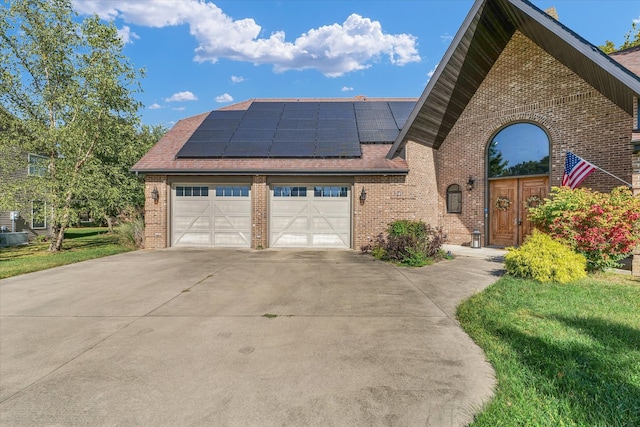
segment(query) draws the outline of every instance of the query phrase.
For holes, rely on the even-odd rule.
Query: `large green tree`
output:
[[[21,166],[19,161],[5,162],[0,167],[5,175],[17,177],[4,184],[0,204],[21,203],[37,199],[45,202],[52,222],[51,250],[56,251],[62,248],[65,230],[77,220],[78,210],[89,197],[99,204],[99,197],[106,191],[121,194],[110,194],[108,198],[127,197],[128,186],[118,186],[118,176],[122,177],[122,170],[116,171],[115,165],[132,164],[142,151],[136,144],[145,144],[137,137],[139,122],[137,112],[140,105],[133,95],[140,90],[138,81],[142,74],[142,70],[136,70],[122,52],[123,44],[113,23],[103,23],[96,15],[80,20],[73,10],[70,0],[10,0],[0,7],[0,105],[4,106],[0,119],[0,151],[20,157],[23,153],[35,153],[45,156],[46,167],[39,167],[41,177],[20,177],[6,171]]]
[[[625,40],[620,46],[616,47],[614,42],[609,40],[605,41],[605,44],[600,46],[600,49],[607,54],[626,49],[633,47],[640,46],[640,27],[633,21],[631,30],[625,34]]]

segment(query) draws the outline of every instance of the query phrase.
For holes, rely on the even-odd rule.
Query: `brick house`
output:
[[[179,121],[132,169],[146,179],[146,248],[184,245],[266,247],[341,247],[359,249],[395,219],[418,219],[444,228],[453,244],[467,244],[474,229],[482,234],[482,245],[518,245],[531,229],[526,220],[526,207],[547,195],[550,187],[560,185],[566,151],[571,151],[640,189],[640,139],[638,109],[640,94],[640,49],[631,49],[609,56],[525,0],[477,0],[419,99],[290,99],[254,100]],[[597,170],[581,185],[605,192],[622,183]],[[342,119],[335,126],[322,118]],[[346,150],[340,143],[349,140]]]

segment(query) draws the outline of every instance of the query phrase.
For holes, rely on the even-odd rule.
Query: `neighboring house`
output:
[[[0,233],[13,232],[25,232],[30,240],[38,235],[49,236],[51,229],[47,214],[45,214],[46,208],[45,202],[36,198],[29,203],[28,212],[21,211],[17,207],[15,211],[0,211]],[[13,173],[8,179],[23,179],[28,176],[41,177],[45,175],[47,170],[47,157],[34,154],[22,154],[26,158],[25,167]],[[3,176],[0,180],[0,185],[2,185],[2,180],[7,178]]]
[[[482,245],[518,245],[531,229],[526,219],[526,209],[548,194],[550,187],[560,185],[566,151],[571,151],[640,189],[640,163],[637,131],[640,90],[639,49],[631,49],[608,56],[532,4],[522,0],[477,0],[419,99],[290,99],[254,100],[179,121],[131,170],[146,176],[146,248],[174,246],[359,248],[384,230],[395,219],[418,219],[443,228],[453,244],[468,244],[475,229],[482,233]],[[605,192],[622,183],[597,170],[581,185]]]

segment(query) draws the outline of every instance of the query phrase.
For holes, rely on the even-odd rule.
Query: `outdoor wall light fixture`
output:
[[[155,204],[157,204],[159,200],[159,192],[157,188],[158,187],[154,187],[154,188],[151,192],[151,197]]]
[[[363,205],[366,200],[367,194],[363,185],[359,198],[360,202]]]
[[[474,178],[471,176],[469,176],[468,181],[466,184],[466,187],[468,191],[469,191],[473,190],[475,182]]]

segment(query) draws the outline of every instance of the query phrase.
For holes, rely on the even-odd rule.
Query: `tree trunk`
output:
[[[104,214],[104,217],[106,221],[108,228],[110,234],[114,232],[113,225],[114,227],[114,222],[115,218],[107,214]]]

